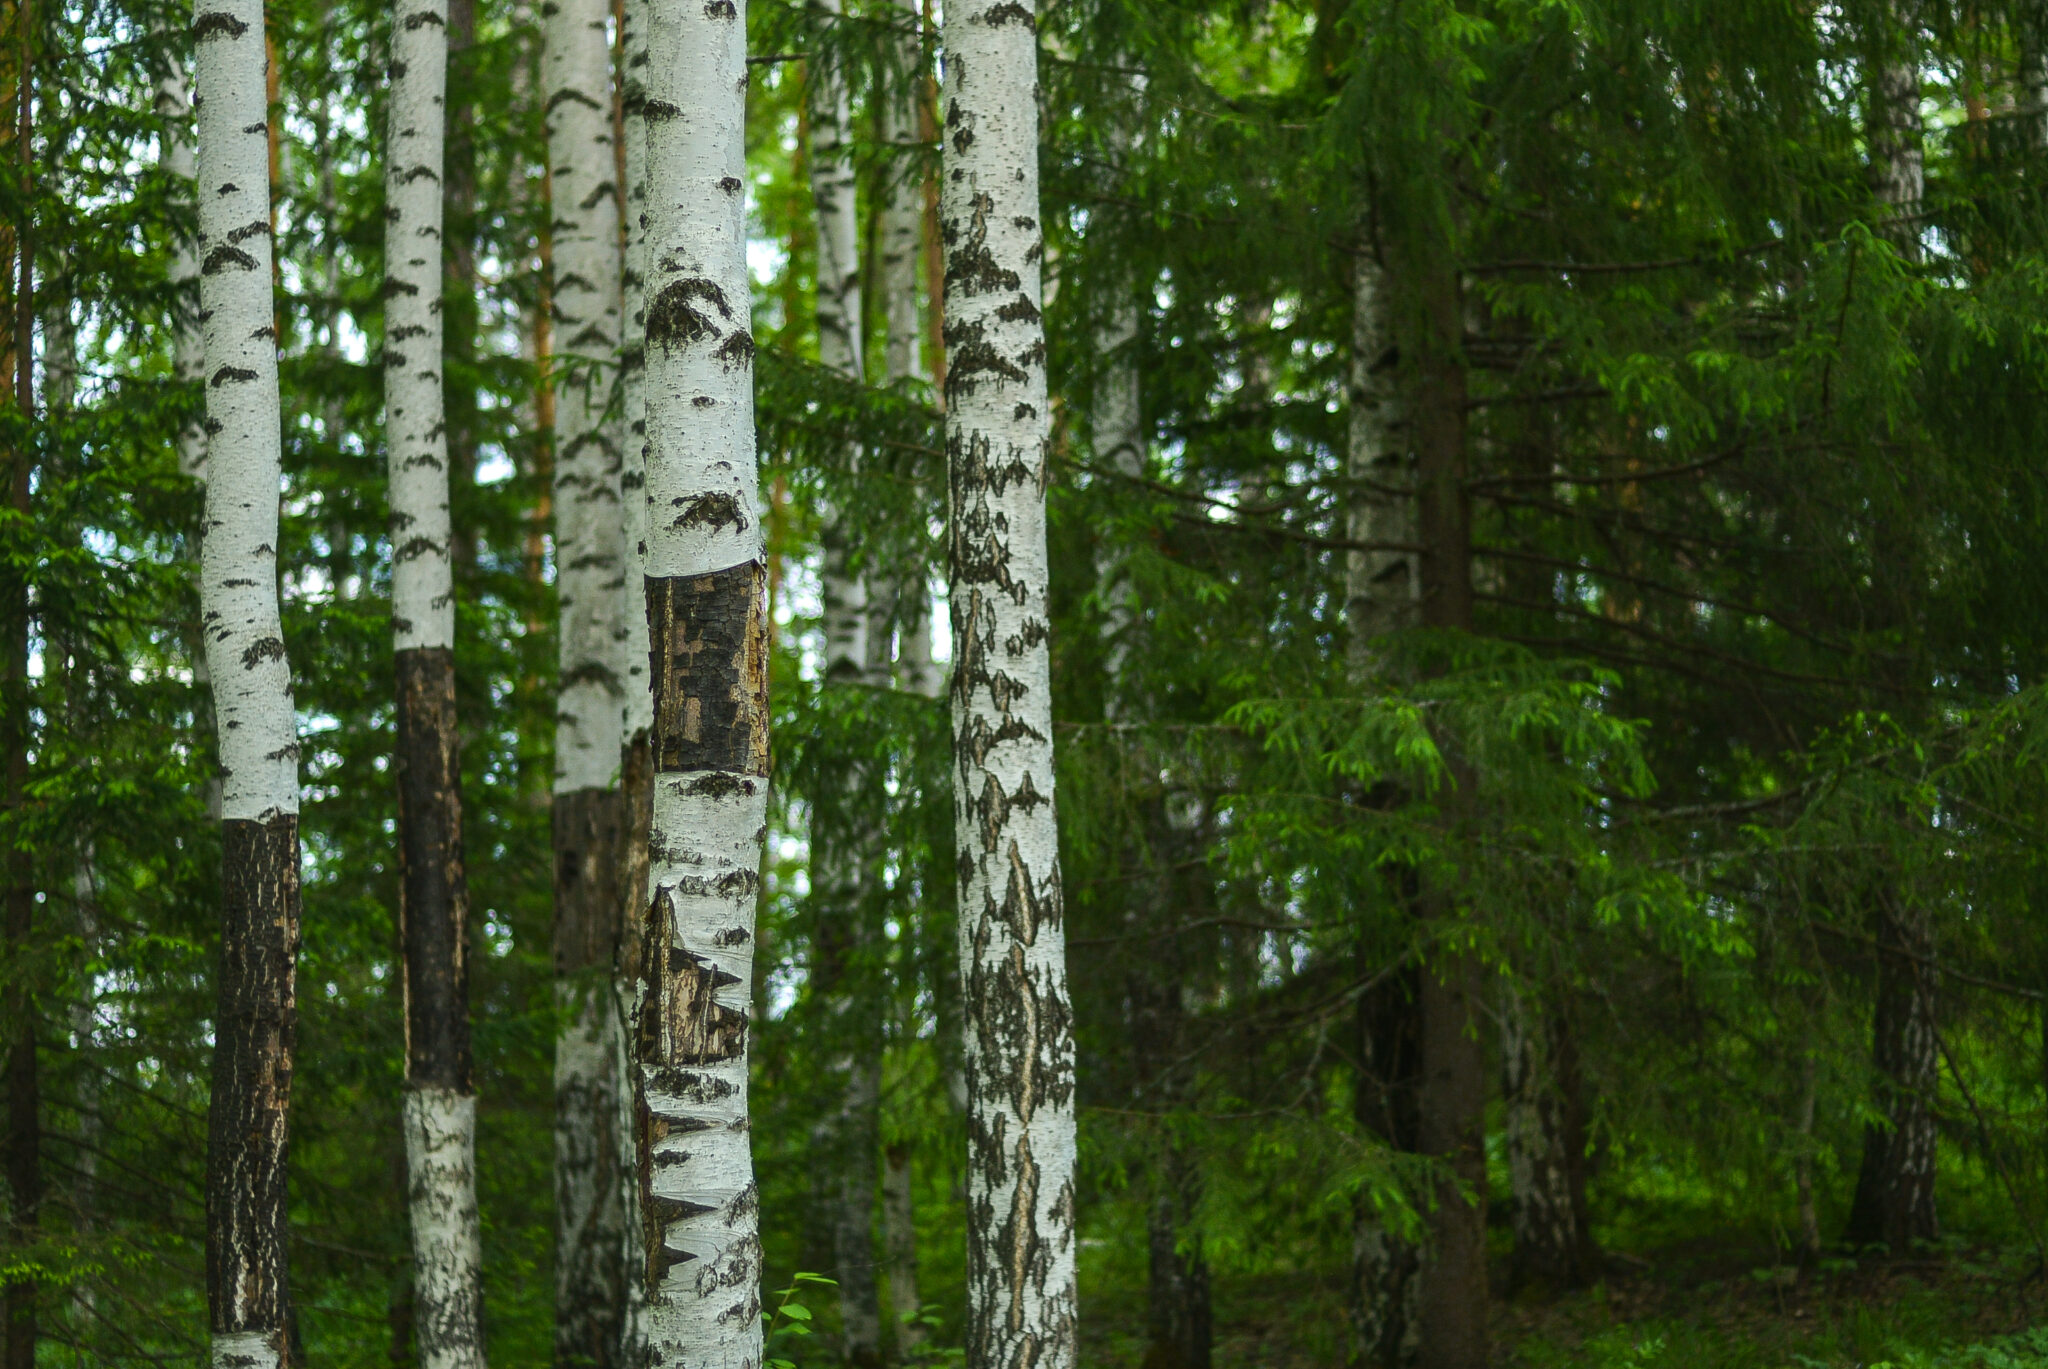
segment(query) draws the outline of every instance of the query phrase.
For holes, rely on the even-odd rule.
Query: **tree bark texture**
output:
[[[917,376],[921,324],[918,294],[918,272],[923,210],[920,162],[915,154],[918,143],[918,106],[924,79],[920,64],[921,45],[914,33],[905,33],[898,42],[898,57],[904,78],[903,84],[883,92],[880,114],[882,140],[894,153],[884,172],[879,229],[880,242],[877,286],[881,293],[885,326],[885,376],[889,383]],[[916,0],[897,0],[897,20],[914,30],[919,21]]]
[[[1484,1148],[1485,1058],[1477,1036],[1480,960],[1454,933],[1444,937],[1420,976],[1422,1040],[1417,1149],[1443,1167],[1429,1214],[1429,1248],[1422,1265],[1418,1300],[1420,1369],[1484,1369],[1488,1359]],[[1411,264],[1417,300],[1413,408],[1420,566],[1420,615],[1423,626],[1468,632],[1473,628],[1470,505],[1466,482],[1466,374],[1461,353],[1463,318],[1458,279],[1447,250]],[[1453,920],[1473,915],[1447,906],[1424,890],[1421,903],[1426,918]],[[1455,775],[1459,793],[1469,793],[1477,778],[1468,772]],[[1465,802],[1453,796],[1450,821]]]
[[[956,663],[952,685],[959,926],[969,1099],[967,1360],[972,1369],[1070,1369],[1076,1362],[1074,1040],[1067,980],[1053,787],[1045,504],[1049,446],[1042,308],[1035,16],[1013,0],[972,0],[945,9],[941,229],[944,257],[950,607]]]
[[[1501,1045],[1506,1149],[1510,1179],[1514,1246],[1509,1282],[1511,1290],[1535,1289],[1553,1294],[1585,1285],[1597,1274],[1585,1206],[1585,1127],[1575,1047],[1569,1026],[1559,1014],[1546,1011],[1510,982],[1501,995]]]
[[[415,1328],[422,1369],[472,1369],[485,1363],[481,1318],[481,1248],[474,1161],[475,1104],[468,1019],[467,892],[463,861],[459,737],[455,707],[453,546],[444,398],[443,252],[448,0],[405,0],[393,22],[386,155],[386,340],[384,360],[391,514],[400,856],[400,920],[404,957],[407,1055],[404,1119],[415,1290]]]
[[[1356,1047],[1359,1069],[1354,1096],[1354,1117],[1362,1134],[1376,1137],[1393,1151],[1412,1153],[1418,1148],[1421,1044],[1418,976],[1412,971],[1390,977],[1362,994],[1358,1002]],[[1355,1362],[1365,1369],[1407,1369],[1416,1362],[1420,1331],[1418,1304],[1420,1251],[1388,1225],[1362,1194],[1354,1215],[1354,1304]],[[1376,969],[1360,955],[1361,977]]]
[[[626,576],[620,433],[606,418],[622,341],[622,253],[608,0],[556,0],[542,9],[549,168],[555,401],[553,499],[559,626],[559,681],[555,742],[556,956],[559,1033],[556,1045],[557,1365],[617,1365],[628,1325],[625,1293],[629,1236],[622,1127],[627,1116],[624,1020],[613,978],[623,910],[619,880],[625,818],[619,780],[627,673]]]
[[[192,109],[185,75],[174,60],[157,86],[155,105],[163,126],[160,163],[169,174],[193,182],[197,168],[190,133]],[[204,339],[196,310],[189,307],[181,292],[199,280],[199,262],[192,243],[180,235],[173,244],[168,276],[172,287],[181,291],[173,331],[175,375],[182,381],[197,381],[203,376],[205,361]],[[185,475],[203,484],[206,476],[206,436],[203,422],[197,418],[181,426],[178,436],[180,468]],[[204,669],[203,656],[197,666]]]
[[[1922,255],[1918,215],[1924,194],[1924,156],[1917,27],[1904,0],[1894,0],[1885,30],[1887,43],[1896,41],[1896,49],[1878,54],[1870,69],[1870,109],[1867,133],[1871,160],[1870,173],[1878,202],[1891,211],[1893,220],[1884,230],[1907,260],[1918,262]]]
[[[588,788],[555,795],[553,805],[556,1001],[560,1024],[555,1045],[556,1365],[618,1367],[628,1325],[624,1295],[631,1259],[628,1202],[629,1173],[622,1164],[631,1140],[620,1133],[630,1115],[630,1082],[624,1060],[625,1025],[613,981],[624,903],[625,802],[618,788]]]
[[[258,0],[204,0],[195,16],[196,84],[201,97],[197,165],[208,446],[208,480],[201,578],[202,628],[213,689],[222,776],[223,918],[209,1124],[206,1263],[212,1362],[217,1369],[269,1369],[286,1361],[290,1320],[286,1236],[287,1127],[295,1032],[295,966],[299,937],[298,744],[277,589],[280,421],[273,306],[264,10]]]
[[[1924,918],[1885,902],[1879,924],[1881,942],[1873,1025],[1874,1063],[1879,1081],[1878,1103],[1887,1123],[1866,1128],[1858,1181],[1843,1239],[1854,1246],[1884,1245],[1896,1254],[1910,1253],[1916,1245],[1935,1241],[1940,1236],[1935,1196],[1937,1129],[1934,1106],[1938,1087],[1939,1045],[1937,1035],[1935,974],[1927,965],[1933,946]]]
[[[749,282],[745,261],[745,12],[742,0],[646,0],[648,74],[642,109],[648,156],[646,317],[647,537],[645,568],[654,706],[649,887],[634,1045],[640,1102],[637,1163],[646,1236],[651,1356],[663,1366],[754,1369],[761,1359],[759,1221],[749,1142],[748,1039],[755,921],[768,795],[766,570],[754,438]]]
[[[909,1145],[898,1142],[885,1147],[882,1180],[883,1227],[890,1306],[895,1324],[896,1362],[908,1360],[928,1338],[928,1329],[920,1318],[922,1309],[918,1272],[912,1156]]]

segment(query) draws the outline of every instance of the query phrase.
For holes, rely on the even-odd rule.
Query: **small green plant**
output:
[[[836,1281],[824,1275],[808,1272],[797,1272],[788,1286],[772,1295],[775,1300],[772,1310],[763,1310],[765,1349],[763,1369],[797,1369],[796,1360],[776,1353],[782,1344],[813,1334],[811,1309],[797,1299],[799,1292],[809,1285],[836,1287]]]

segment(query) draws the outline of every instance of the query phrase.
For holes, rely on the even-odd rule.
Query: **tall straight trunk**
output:
[[[191,103],[184,74],[174,63],[157,85],[156,109],[163,122],[160,163],[167,172],[188,182],[196,176],[195,154],[190,138]],[[198,381],[204,373],[204,339],[199,323],[196,297],[188,304],[181,293],[174,328],[174,371],[180,381]],[[180,427],[178,438],[180,469],[186,476],[203,483],[206,475],[206,435],[203,423],[196,418]],[[173,243],[168,279],[176,290],[196,286],[199,280],[199,263],[191,242],[180,235]],[[195,664],[203,672],[203,653]]]
[[[5,1157],[10,1244],[23,1248],[34,1242],[42,1198],[39,1064],[36,1043],[37,1001],[22,973],[34,929],[35,873],[31,847],[24,838],[31,748],[29,649],[32,608],[25,579],[19,579],[7,605],[5,804],[9,836],[6,869],[5,939],[13,969],[5,999],[7,1102]],[[8,285],[12,399],[24,425],[34,414],[33,277],[34,243],[26,216],[15,223]],[[14,104],[11,137],[18,191],[26,192],[31,153],[33,5],[23,3],[15,14],[18,43],[13,54]],[[8,1280],[4,1296],[6,1369],[34,1369],[39,1332],[37,1282],[31,1277]],[[9,505],[16,517],[29,517],[33,450],[26,442],[10,457]]]
[[[1428,1216],[1429,1248],[1421,1270],[1418,1300],[1420,1369],[1484,1369],[1488,1356],[1484,1197],[1486,1189],[1484,1144],[1485,1056],[1478,1037],[1481,963],[1474,951],[1457,948],[1447,937],[1420,974],[1421,1078],[1418,1093],[1418,1150],[1442,1167]],[[1461,351],[1463,320],[1459,282],[1447,242],[1410,263],[1416,292],[1414,436],[1420,564],[1420,615],[1423,626],[1469,632],[1472,628],[1471,527],[1466,475],[1466,375]],[[1459,822],[1477,776],[1459,774],[1448,821]],[[1421,900],[1423,915],[1432,920],[1464,916],[1426,889]]]
[[[1347,515],[1348,538],[1362,545],[1346,551],[1347,668],[1353,687],[1364,690],[1376,684],[1383,636],[1416,625],[1421,577],[1409,547],[1417,539],[1413,460],[1400,407],[1386,273],[1370,235],[1362,234],[1354,264],[1347,462],[1352,487]],[[1402,1369],[1414,1363],[1418,1341],[1419,1251],[1361,1194],[1353,1214],[1353,1351],[1356,1362],[1371,1369]],[[1415,1096],[1419,1045],[1416,984],[1405,976],[1360,996],[1357,1012],[1359,1076],[1356,1082],[1356,1120],[1361,1130],[1400,1152],[1416,1148]],[[1404,917],[1413,901],[1404,884],[1395,897]],[[1360,963],[1361,979],[1376,972],[1377,966]]]
[[[640,1103],[637,1164],[647,1248],[650,1356],[665,1367],[751,1369],[761,1356],[759,1198],[749,1149],[748,1055],[754,935],[768,795],[766,564],[755,449],[745,210],[745,10],[740,0],[646,0],[648,74],[641,110],[647,143],[646,300],[647,545],[645,565],[654,707],[650,887],[634,1045]]]
[[[1877,200],[1892,213],[1885,231],[1908,261],[1919,261],[1922,256],[1919,213],[1924,193],[1923,121],[1921,116],[1917,24],[1904,0],[1892,0],[1884,30],[1878,34],[1877,51],[1870,73],[1869,120],[1866,132],[1871,162],[1869,170]]]
[[[620,938],[613,969],[614,989],[627,1030],[640,974],[642,913],[647,906],[653,783],[651,748],[653,701],[649,671],[650,644],[643,565],[647,535],[645,325],[647,146],[644,113],[647,56],[644,0],[625,0],[620,15],[619,127],[625,203],[621,369],[621,507],[625,689],[621,721],[624,818]],[[622,1333],[622,1364],[646,1364],[648,1291],[644,1273],[645,1226],[636,1182],[635,1095],[630,1041],[622,1034],[620,1059],[622,1119],[619,1134],[625,1228],[625,1315]]]
[[[281,435],[274,320],[265,32],[261,0],[206,0],[193,22],[199,107],[198,176],[209,470],[201,577],[202,627],[212,683],[222,776],[223,914],[211,1090],[206,1203],[207,1288],[214,1369],[270,1369],[288,1360],[289,1309],[286,1195],[288,1118],[296,1027],[295,977],[299,932],[298,744],[277,589]]]
[[[883,141],[894,153],[885,173],[879,221],[880,252],[877,286],[881,294],[885,327],[885,375],[892,382],[919,375],[918,356],[921,321],[918,296],[919,249],[922,232],[922,177],[917,174],[918,112],[923,83],[919,62],[921,46],[914,32],[920,19],[916,0],[896,0],[895,21],[910,30],[896,44],[905,83],[882,94],[881,129]]]
[[[1512,982],[1504,983],[1500,1004],[1503,1099],[1505,1104],[1505,1143],[1510,1179],[1514,1246],[1509,1282],[1511,1288],[1560,1292],[1587,1284],[1596,1273],[1585,1207],[1585,1128],[1575,1045],[1568,1022],[1556,1011],[1547,1012]]]
[[[1049,442],[1042,305],[1035,19],[1016,3],[967,0],[944,15],[944,153],[940,234],[944,248],[950,612],[955,658],[952,694],[960,956],[969,1101],[967,1360],[972,1369],[1072,1369],[1077,1357],[1074,1054],[1054,805],[1046,520]]]
[[[2037,155],[2048,148],[2048,12],[2040,3],[2026,5],[2015,20],[2019,53],[2018,70],[2018,112],[2023,121],[2022,133],[2027,149]]]
[[[1934,1104],[1938,1082],[1936,976],[1928,965],[1933,941],[1924,914],[1900,908],[1884,897],[1879,921],[1880,951],[1873,1022],[1874,1056],[1884,1123],[1866,1128],[1858,1181],[1843,1239],[1855,1246],[1884,1245],[1897,1255],[1940,1237],[1935,1196],[1937,1130]]]
[[[475,1179],[475,1100],[469,1031],[467,921],[454,660],[454,596],[449,466],[443,386],[443,193],[448,0],[406,0],[393,24],[386,154],[385,389],[392,536],[401,935],[404,960],[407,1052],[404,1115],[418,1351],[423,1369],[472,1369],[485,1363],[481,1319],[481,1243]]]
[[[871,944],[865,924],[870,912],[868,880],[878,865],[869,793],[874,777],[869,766],[850,768],[841,792],[815,805],[810,849],[820,969],[813,987],[828,1023],[840,1104],[823,1125],[820,1179],[831,1231],[832,1265],[841,1313],[841,1360],[862,1369],[880,1364],[882,1328],[873,1239],[880,1039],[865,967]],[[817,58],[809,66],[808,168],[817,224],[817,330],[821,363],[859,382],[865,374],[860,241],[855,172],[850,155],[850,99],[844,72],[827,58]],[[871,598],[865,578],[850,568],[846,509],[828,513],[823,580],[827,684],[860,685],[869,679]]]
[[[477,569],[477,539],[463,508],[474,489],[478,440],[477,388],[474,382],[477,332],[475,77],[473,73],[477,0],[447,0],[447,144],[443,185],[443,222],[448,286],[443,295],[444,358],[452,374],[443,387],[453,528],[451,550],[457,586],[472,585]]]
[[[883,1229],[890,1305],[895,1325],[896,1362],[900,1363],[912,1357],[928,1338],[928,1328],[923,1321],[918,1269],[913,1174],[910,1145],[898,1141],[885,1147],[882,1180]]]
[[[619,433],[605,421],[622,334],[622,272],[608,0],[561,0],[543,7],[556,351],[553,496],[559,620],[559,669],[553,815],[555,858],[555,950],[559,1022],[555,1062],[556,1364],[618,1365],[628,1320],[624,1292],[629,1219],[620,1128],[626,1114],[624,1020],[613,981],[624,906],[620,876],[627,817],[619,783],[625,679],[624,546]]]

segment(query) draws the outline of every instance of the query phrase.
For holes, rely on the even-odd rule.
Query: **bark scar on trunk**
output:
[[[724,771],[760,776],[768,774],[767,638],[762,589],[764,566],[757,560],[699,576],[648,577],[646,583],[655,715],[650,741],[657,772]]]

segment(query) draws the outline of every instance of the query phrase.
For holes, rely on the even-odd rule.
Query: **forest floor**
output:
[[[2048,1369],[2048,1287],[2035,1252],[1951,1249],[1938,1258],[1903,1261],[1828,1260],[1807,1273],[1724,1249],[1687,1248],[1659,1252],[1654,1260],[1614,1257],[1606,1278],[1594,1288],[1553,1300],[1496,1301],[1493,1325],[1494,1362],[1504,1369],[1901,1369]],[[1215,1369],[1334,1369],[1344,1363],[1341,1285],[1334,1279],[1318,1288],[1278,1279],[1271,1282],[1227,1283],[1215,1289]],[[1084,1309],[1083,1364],[1093,1369],[1136,1369],[1143,1359],[1144,1291],[1100,1289]]]

